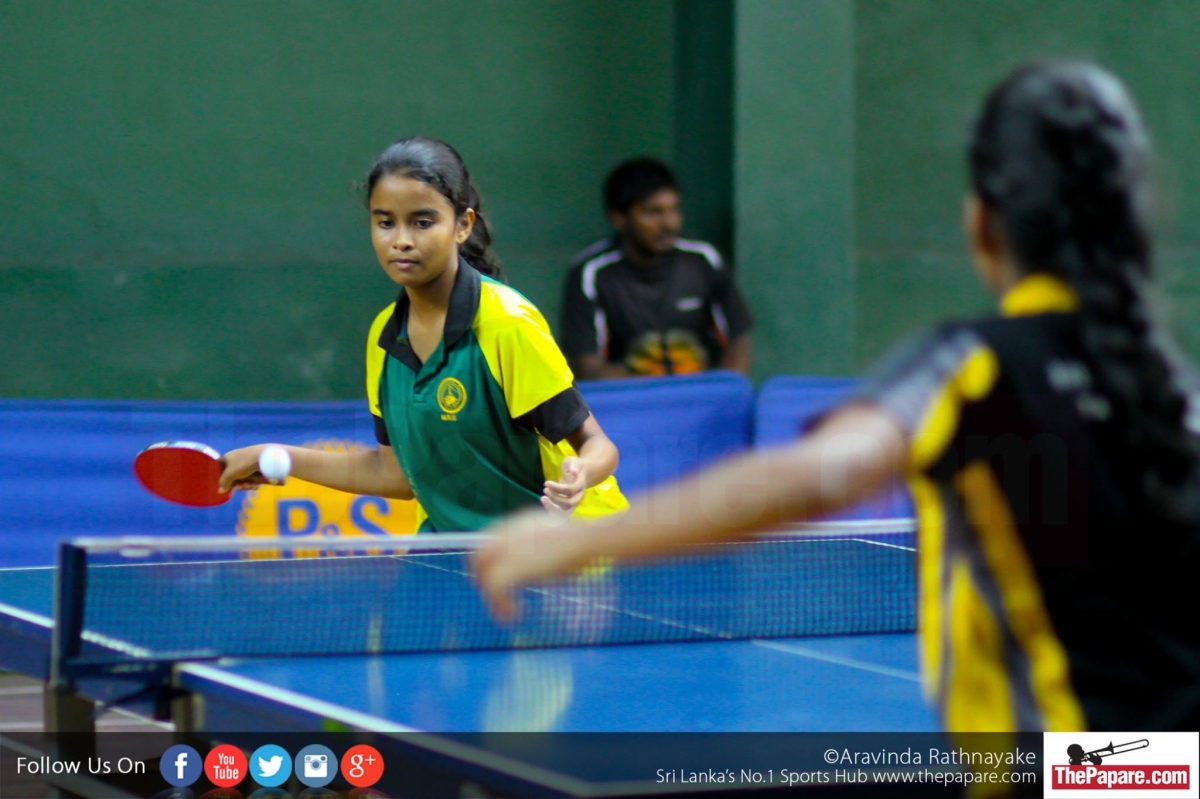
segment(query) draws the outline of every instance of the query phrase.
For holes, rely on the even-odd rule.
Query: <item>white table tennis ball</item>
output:
[[[264,477],[273,481],[285,479],[290,474],[291,460],[289,453],[284,447],[277,445],[267,445],[260,454],[259,463],[259,470]]]

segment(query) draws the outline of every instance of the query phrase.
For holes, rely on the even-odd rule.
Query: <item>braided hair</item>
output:
[[[459,251],[465,260],[482,273],[497,279],[502,279],[502,265],[492,249],[492,234],[482,211],[482,197],[473,182],[462,158],[454,148],[440,140],[423,137],[408,137],[396,141],[379,156],[369,173],[365,185],[367,202],[378,180],[388,175],[397,175],[422,181],[437,189],[453,206],[457,218],[469,208],[475,211],[475,222],[469,238],[459,246]]]
[[[1112,405],[1112,417],[1127,449],[1141,466],[1144,512],[1166,519],[1186,519],[1194,506],[1198,450],[1184,423],[1188,404],[1157,341],[1162,338],[1148,295],[1151,267],[1149,144],[1139,113],[1120,81],[1099,67],[1085,63],[1041,62],[1018,68],[991,92],[975,125],[969,150],[971,187],[1003,231],[1017,261],[1028,271],[1050,273],[1066,281],[1078,295],[1083,345],[1095,369],[1097,381]]]

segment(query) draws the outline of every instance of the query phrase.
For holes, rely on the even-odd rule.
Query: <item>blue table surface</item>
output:
[[[445,732],[555,731],[568,732],[933,731],[939,727],[921,695],[915,669],[916,647],[912,634],[888,634],[777,640],[624,645],[552,649],[287,659],[258,659],[182,667],[180,685],[208,696],[213,706],[224,704],[230,716],[252,706],[267,728],[322,729],[328,720],[364,729]],[[236,719],[210,714],[205,725],[217,731]]]
[[[212,712],[204,722],[210,729],[323,729],[329,720],[368,730],[451,732],[531,731],[594,732],[717,731],[934,731],[939,724],[919,691],[916,640],[910,633],[488,651],[222,660],[215,663],[186,663],[179,666],[181,686],[204,695]],[[0,640],[8,647],[42,647],[46,650],[8,659],[0,652],[0,668],[46,657],[53,568],[38,569],[0,569],[0,603],[17,611],[0,609]]]

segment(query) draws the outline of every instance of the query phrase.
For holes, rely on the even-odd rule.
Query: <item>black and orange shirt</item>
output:
[[[658,266],[642,268],[629,261],[615,239],[606,239],[585,250],[575,261],[566,281],[561,313],[561,342],[567,356],[601,354],[607,362],[623,364],[637,375],[689,374],[715,367],[726,344],[748,332],[752,325],[751,315],[718,251],[707,242],[678,239],[675,250]]]
[[[573,383],[573,376],[538,309],[514,289],[482,275],[461,258],[440,343],[423,364],[414,353],[407,339],[408,299],[405,293],[377,315],[369,333],[367,349],[367,391],[379,443],[392,447],[420,506],[418,532],[471,532],[516,509],[538,505],[545,479],[560,480],[562,460],[576,453],[565,439],[589,417],[589,409]],[[587,491],[574,514],[584,518],[606,515],[628,507],[613,476]]]
[[[943,325],[898,347],[867,379],[857,399],[883,407],[905,427],[912,441],[908,467],[918,522],[920,651],[926,687],[951,731],[1130,729],[1196,729],[1200,711],[1200,625],[1175,621],[1179,608],[1194,606],[1194,583],[1200,571],[1200,526],[1147,523],[1139,469],[1119,437],[1112,407],[1083,348],[1076,297],[1065,283],[1046,274],[1027,276],[1002,299],[1002,317]]]

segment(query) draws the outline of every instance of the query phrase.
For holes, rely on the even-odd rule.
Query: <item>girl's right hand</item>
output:
[[[218,483],[219,490],[223,493],[233,490],[249,490],[269,482],[258,471],[259,458],[266,444],[235,449],[225,453],[222,458],[224,469]]]

